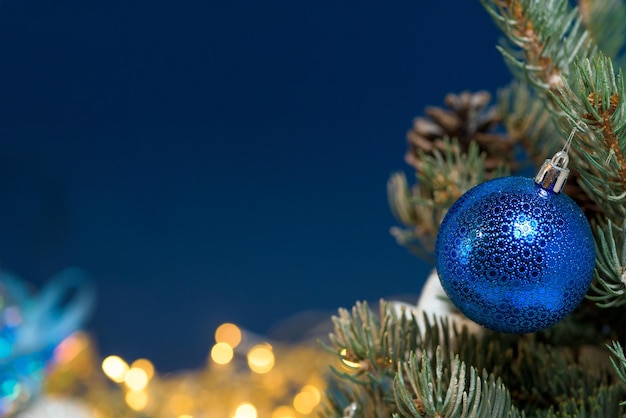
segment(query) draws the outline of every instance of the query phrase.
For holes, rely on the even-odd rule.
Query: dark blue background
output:
[[[395,169],[411,170],[404,164],[405,132],[426,105],[439,105],[447,92],[499,88],[510,79],[495,48],[499,36],[478,1],[431,2],[400,0],[388,3],[369,1],[132,1],[9,0],[0,4],[0,264],[38,286],[65,266],[81,266],[95,278],[99,291],[99,306],[90,324],[103,354],[151,358],[162,371],[203,365],[217,324],[231,320],[253,331],[266,334],[278,320],[308,309],[334,310],[360,299],[374,300],[400,294],[417,295],[430,268],[397,245],[387,231],[395,223],[386,202],[386,180]]]

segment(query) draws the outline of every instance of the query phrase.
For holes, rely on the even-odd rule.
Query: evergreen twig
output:
[[[626,305],[626,236],[625,223],[620,228],[609,221],[605,226],[598,226],[596,234],[597,238],[596,244],[597,260],[594,277],[594,281],[591,286],[591,293],[588,298],[595,301],[599,307],[606,308]]]
[[[570,328],[566,321],[551,329],[537,334],[518,336],[487,332],[481,337],[470,335],[465,327],[460,331],[446,320],[432,320],[425,315],[422,327],[412,311],[395,312],[390,303],[381,300],[377,316],[366,303],[359,303],[350,311],[342,309],[334,319],[335,329],[326,348],[338,356],[341,367],[331,367],[336,378],[325,406],[325,417],[339,417],[344,408],[352,402],[357,404],[360,417],[387,417],[394,413],[402,415],[410,411],[404,400],[405,411],[399,410],[397,386],[394,394],[394,380],[399,367],[405,367],[413,355],[430,359],[430,371],[442,366],[443,374],[430,374],[434,387],[441,385],[442,390],[457,390],[457,383],[450,389],[451,375],[455,362],[459,361],[478,370],[484,370],[501,380],[507,387],[512,403],[529,416],[550,416],[550,411],[570,411],[573,405],[584,410],[614,411],[615,405],[608,404],[596,405],[605,397],[618,398],[626,393],[625,388],[609,376],[607,362],[606,367],[598,363],[596,358],[580,355],[580,349],[571,341],[583,341],[580,336],[572,335],[566,340],[560,338],[559,327]],[[507,403],[502,392],[496,400],[501,403]],[[458,410],[453,416],[463,416]]]
[[[604,54],[612,58],[621,68],[625,63],[624,49],[626,40],[626,3],[622,0],[578,0],[579,10],[584,24],[590,33],[594,42]]]
[[[412,353],[408,361],[401,365],[394,381],[394,393],[399,412],[393,416],[411,418],[432,417],[451,418],[460,417],[495,418],[524,416],[512,404],[509,392],[501,381],[483,371],[482,378],[474,367],[468,367],[456,355],[448,367],[444,367],[444,360],[440,346],[435,353],[435,369],[433,374],[431,362],[427,355],[422,354],[420,360],[417,354]]]
[[[456,139],[443,138],[444,152],[436,149],[430,155],[420,151],[421,169],[417,174],[418,183],[410,189],[404,173],[395,173],[389,180],[387,186],[389,203],[393,213],[407,228],[392,228],[391,232],[398,242],[411,248],[421,255],[425,254],[422,249],[428,253],[433,251],[438,228],[449,207],[466,191],[472,187],[490,178],[504,175],[508,173],[507,167],[502,166],[488,173],[485,169],[486,154],[480,152],[477,143],[470,142],[467,153],[463,153]]]
[[[583,27],[581,17],[576,9],[571,7],[568,0],[480,0],[496,24],[508,38],[508,43],[498,47],[512,71],[519,79],[527,80],[541,92],[551,91],[556,92],[563,79],[567,77],[570,65],[576,58],[592,56],[596,50],[587,31]]]

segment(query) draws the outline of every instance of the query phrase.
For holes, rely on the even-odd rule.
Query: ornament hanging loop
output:
[[[554,193],[559,193],[565,184],[570,171],[567,167],[569,162],[568,151],[576,129],[575,127],[570,134],[562,150],[557,152],[552,158],[545,161],[534,179],[536,184],[546,191],[550,191]]]

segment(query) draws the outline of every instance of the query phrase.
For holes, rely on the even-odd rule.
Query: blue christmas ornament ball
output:
[[[453,304],[470,319],[485,327],[496,331],[515,334],[534,332],[551,326],[569,315],[584,298],[591,281],[595,265],[595,248],[591,228],[583,213],[573,200],[564,194],[546,190],[529,178],[517,177],[504,177],[483,183],[469,190],[451,207],[440,226],[435,249],[436,267],[442,286]]]

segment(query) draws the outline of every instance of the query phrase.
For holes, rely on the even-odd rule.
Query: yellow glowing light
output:
[[[296,413],[291,407],[287,406],[279,406],[279,407],[275,409],[272,413],[271,418],[294,418],[296,417]]]
[[[248,360],[248,364],[251,370],[255,372],[260,374],[269,372],[273,368],[275,360],[273,352],[271,346],[265,344],[261,344],[255,346],[250,349],[247,356]]]
[[[112,355],[104,359],[102,363],[102,368],[105,374],[112,380],[118,383],[124,382],[126,374],[129,370],[129,366],[124,360],[117,356]]]
[[[170,408],[175,415],[179,415],[183,416],[188,415],[187,413],[193,408],[194,404],[194,400],[190,397],[184,394],[173,394],[170,398]]]
[[[224,323],[218,327],[215,333],[215,339],[218,344],[222,342],[227,344],[233,348],[237,347],[241,341],[242,335],[241,331],[235,324],[229,323]]]
[[[347,351],[345,348],[341,350],[340,355],[342,356],[341,360],[342,364],[346,366],[351,369],[359,368],[361,367],[360,363],[350,361],[344,358],[347,353]]]
[[[178,418],[193,418],[193,416],[186,414],[178,416]]]
[[[278,369],[274,369],[264,375],[261,381],[263,385],[269,392],[278,396],[283,393],[286,389],[286,378],[282,372]]]
[[[311,395],[311,399],[315,402],[315,405],[319,404],[321,400],[321,395],[320,390],[316,387],[312,385],[305,385],[301,391],[301,392],[310,394]]]
[[[235,414],[233,418],[256,418],[257,416],[257,411],[255,407],[251,404],[249,403],[241,403],[237,408]]]
[[[321,399],[320,391],[315,387],[311,385],[306,385],[294,398],[293,403],[295,410],[302,414],[310,414],[313,410],[319,403]]]
[[[149,360],[145,359],[136,359],[131,365],[131,369],[140,369],[144,371],[145,372],[148,379],[149,381],[154,375],[154,366]]]
[[[130,370],[126,373],[125,378],[125,383],[128,388],[134,391],[138,391],[142,390],[146,387],[149,380],[147,374],[144,370],[137,368],[130,368]]]
[[[129,407],[135,411],[139,411],[144,410],[148,403],[148,395],[143,391],[137,391],[131,390],[126,393],[125,400]]]
[[[225,342],[217,342],[213,347],[210,354],[211,358],[215,363],[223,365],[229,363],[233,359],[234,353],[233,348]]]

